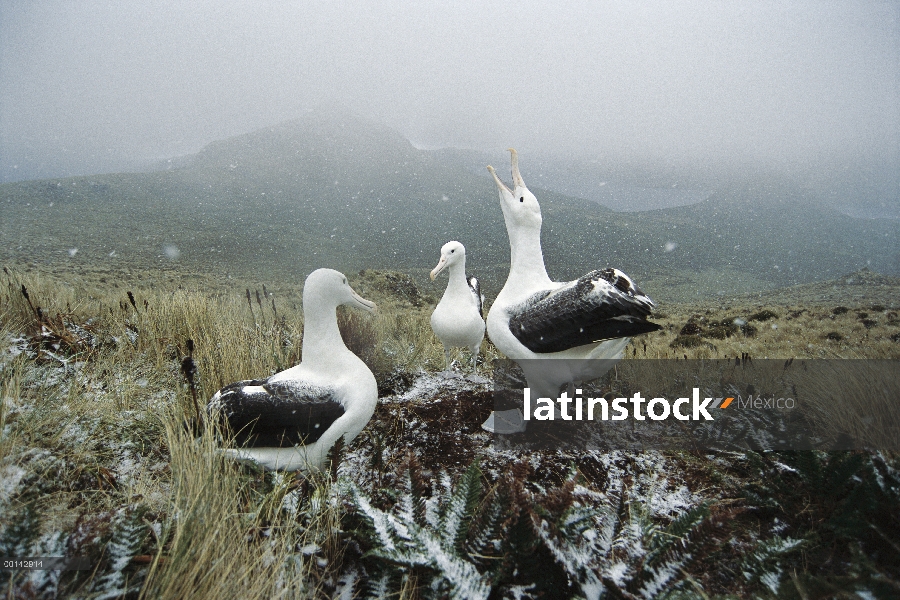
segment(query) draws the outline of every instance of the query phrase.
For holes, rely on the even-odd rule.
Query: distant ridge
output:
[[[726,298],[724,302],[731,304],[756,304],[761,306],[784,305],[782,306],[814,305],[827,306],[833,308],[840,306],[861,307],[869,309],[883,307],[881,310],[896,311],[900,308],[900,277],[883,275],[862,267],[860,270],[831,279],[794,285],[774,290],[763,290],[734,295]],[[707,306],[715,306],[723,303],[723,299],[716,297],[698,303]]]
[[[501,288],[508,270],[508,241],[492,182],[470,165],[485,161],[485,155],[461,150],[420,151],[394,131],[335,108],[210,144],[193,157],[178,159],[183,166],[158,172],[94,176],[0,184],[0,258],[44,262],[62,262],[76,266],[81,261],[165,265],[223,273],[297,279],[321,265],[351,271],[367,268],[402,270],[423,276],[434,266],[441,245],[452,238],[465,243],[471,269],[491,295]],[[616,266],[631,274],[652,297],[695,297],[767,289],[831,278],[866,267],[885,274],[900,274],[900,234],[895,221],[854,219],[820,207],[808,192],[771,181],[745,181],[715,190],[707,199],[694,205],[635,213],[617,213],[585,200],[532,188],[543,205],[544,247],[549,272],[558,280],[574,278],[595,267]],[[522,155],[523,174],[530,185],[539,178],[529,176],[528,155]],[[505,174],[503,159],[494,163]]]

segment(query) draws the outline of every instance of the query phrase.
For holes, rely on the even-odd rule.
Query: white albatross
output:
[[[337,323],[336,308],[340,305],[354,306],[370,312],[375,310],[375,304],[359,296],[349,285],[344,275],[331,269],[317,269],[306,278],[303,291],[304,324],[301,363],[264,379],[239,381],[224,387],[213,396],[206,409],[212,414],[218,414],[228,422],[239,448],[225,449],[226,454],[240,460],[251,460],[270,470],[317,470],[323,467],[328,451],[341,436],[349,443],[370,420],[377,403],[377,383],[371,371],[343,342]]]
[[[485,334],[485,325],[482,314],[482,298],[478,281],[475,277],[468,278],[465,273],[465,248],[459,241],[450,241],[441,248],[441,256],[437,266],[429,273],[432,281],[443,271],[449,269],[448,285],[430,320],[433,331],[444,347],[446,370],[450,372],[450,349],[456,347],[468,347],[472,354],[472,368],[474,373],[476,367],[477,357]]]
[[[549,398],[555,402],[563,385],[594,379],[609,370],[622,356],[630,336],[658,330],[660,326],[646,320],[655,304],[622,271],[610,268],[592,271],[569,283],[552,282],[546,271],[540,241],[542,218],[538,201],[525,185],[518,168],[518,155],[510,148],[513,185],[512,191],[501,181],[492,167],[488,166],[498,188],[501,206],[510,241],[511,263],[508,279],[493,304],[487,318],[487,334],[499,350],[522,367],[533,398]],[[495,433],[511,433],[525,431],[521,409],[493,412],[481,427]],[[550,361],[528,359],[562,359]]]

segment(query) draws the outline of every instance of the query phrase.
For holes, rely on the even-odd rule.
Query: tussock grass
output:
[[[18,541],[27,548],[52,531],[82,531],[72,552],[93,557],[106,566],[104,543],[115,529],[121,507],[139,506],[156,534],[140,547],[155,557],[143,589],[147,597],[233,597],[273,597],[275,580],[282,591],[310,577],[273,577],[273,565],[285,565],[284,552],[297,553],[296,543],[307,538],[289,527],[285,534],[265,537],[268,548],[248,550],[246,538],[258,523],[243,513],[252,513],[253,502],[265,503],[266,493],[248,496],[246,475],[216,452],[213,432],[208,428],[196,439],[183,428],[184,416],[191,415],[190,396],[178,369],[188,339],[194,340],[199,371],[200,402],[205,405],[209,391],[227,380],[263,375],[298,360],[301,323],[257,324],[245,305],[192,291],[138,293],[136,303],[107,296],[76,304],[77,293],[48,277],[10,273],[0,300],[2,355],[0,368],[0,464],[4,481],[0,502],[3,517],[39,514],[33,535]],[[46,346],[48,327],[35,312],[37,306],[45,319],[61,313],[72,332],[79,324],[90,323],[93,335],[70,353]],[[71,572],[60,589],[105,592],[97,587],[114,581]],[[238,581],[231,579],[239,567],[247,571]],[[269,555],[267,566],[260,566],[258,557]],[[20,290],[25,285],[32,307]],[[291,564],[310,562],[302,557]]]
[[[625,358],[685,358],[692,359],[733,358],[748,354],[755,358],[787,359],[792,358],[900,358],[900,344],[890,338],[900,332],[900,324],[890,318],[891,310],[883,310],[876,314],[869,314],[877,323],[867,328],[854,310],[835,315],[829,305],[762,305],[752,302],[735,302],[706,308],[690,305],[666,305],[651,319],[663,326],[663,330],[633,339]],[[686,334],[681,333],[689,323],[696,327],[701,334]],[[836,341],[828,338],[829,331],[839,331],[841,339]],[[758,318],[761,313],[767,315],[763,321]]]
[[[239,286],[230,294],[184,289],[137,288],[129,295],[121,289],[74,288],[48,274],[10,272],[0,295],[1,360],[0,365],[0,469],[7,478],[0,502],[4,516],[39,515],[40,526],[29,539],[18,540],[27,547],[52,531],[80,531],[78,545],[65,551],[96,559],[98,572],[67,572],[58,590],[90,594],[138,593],[145,598],[314,597],[324,594],[316,586],[338,578],[344,544],[339,538],[340,514],[330,492],[331,482],[328,474],[297,482],[293,475],[267,474],[227,460],[218,451],[217,434],[208,420],[188,428],[194,414],[193,399],[179,367],[189,353],[195,362],[197,395],[202,407],[216,389],[232,381],[264,376],[294,365],[301,360],[302,315],[285,308],[275,312],[269,298],[249,305]],[[406,298],[395,299],[372,290],[380,310],[375,316],[342,309],[338,318],[346,340],[380,376],[444,363],[442,349],[431,333],[427,306],[403,314]],[[119,540],[125,522],[139,514],[146,537],[138,540]],[[72,348],[50,348],[58,337],[46,336],[49,320],[61,317],[56,333],[74,338]],[[144,554],[118,561],[111,548],[132,548]],[[33,307],[21,292],[24,284]],[[285,305],[295,304],[299,291]]]
[[[810,407],[817,429],[835,438],[842,434],[848,434],[867,447],[894,452],[900,452],[900,442],[895,435],[900,429],[900,414],[897,409],[900,388],[896,373],[883,365],[875,366],[863,361],[854,361],[853,365],[839,365],[825,377],[805,375],[801,370],[797,374],[798,386],[802,386],[810,400]],[[850,391],[850,394],[839,394],[838,390]]]
[[[335,505],[326,501],[307,505],[302,519],[280,509],[295,483],[293,474],[269,475],[273,480],[268,491],[259,489],[261,473],[249,480],[244,466],[227,458],[217,450],[221,441],[218,432],[208,424],[197,438],[185,429],[177,413],[170,413],[165,423],[166,440],[170,451],[171,478],[170,515],[162,529],[159,544],[141,593],[143,598],[219,598],[228,597],[259,598],[316,596],[315,582],[340,566],[340,550],[333,541],[339,524]],[[325,476],[314,483],[315,493],[327,497],[330,481]],[[304,555],[303,548],[322,549]]]
[[[125,321],[135,325],[140,333],[137,345],[121,347],[126,354],[145,353],[152,358],[159,369],[188,354],[187,340],[192,340],[194,348],[193,356],[198,366],[201,395],[209,395],[223,385],[237,380],[255,378],[286,368],[299,361],[302,336],[302,322],[281,320],[268,324],[256,322],[241,299],[217,296],[209,297],[199,293],[179,290],[167,297],[149,298],[147,311],[135,314]]]

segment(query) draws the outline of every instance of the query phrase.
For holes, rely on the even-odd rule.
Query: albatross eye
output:
[[[345,277],[343,280],[343,284],[345,285],[347,284],[347,280]]]
[[[454,253],[455,251],[455,249],[451,249],[451,253]]]
[[[520,203],[523,203],[524,201],[524,197],[520,197]]]

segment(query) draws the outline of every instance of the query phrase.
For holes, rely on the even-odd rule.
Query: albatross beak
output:
[[[447,263],[446,259],[443,255],[435,268],[430,272],[430,278],[433,282],[437,275],[443,271],[446,267]]]
[[[511,154],[511,167],[514,187],[519,189],[519,187],[527,189],[527,188],[521,176],[518,165],[518,158],[517,151],[513,148],[509,148],[508,150]]]
[[[353,301],[352,305],[367,311],[368,312],[375,312],[377,307],[375,303],[371,301],[365,299],[360,296],[356,292],[351,289],[351,292]]]
[[[500,179],[497,175],[495,170],[490,164],[487,168],[493,177],[498,188],[500,195],[501,199],[511,203],[514,197],[512,192]]]

